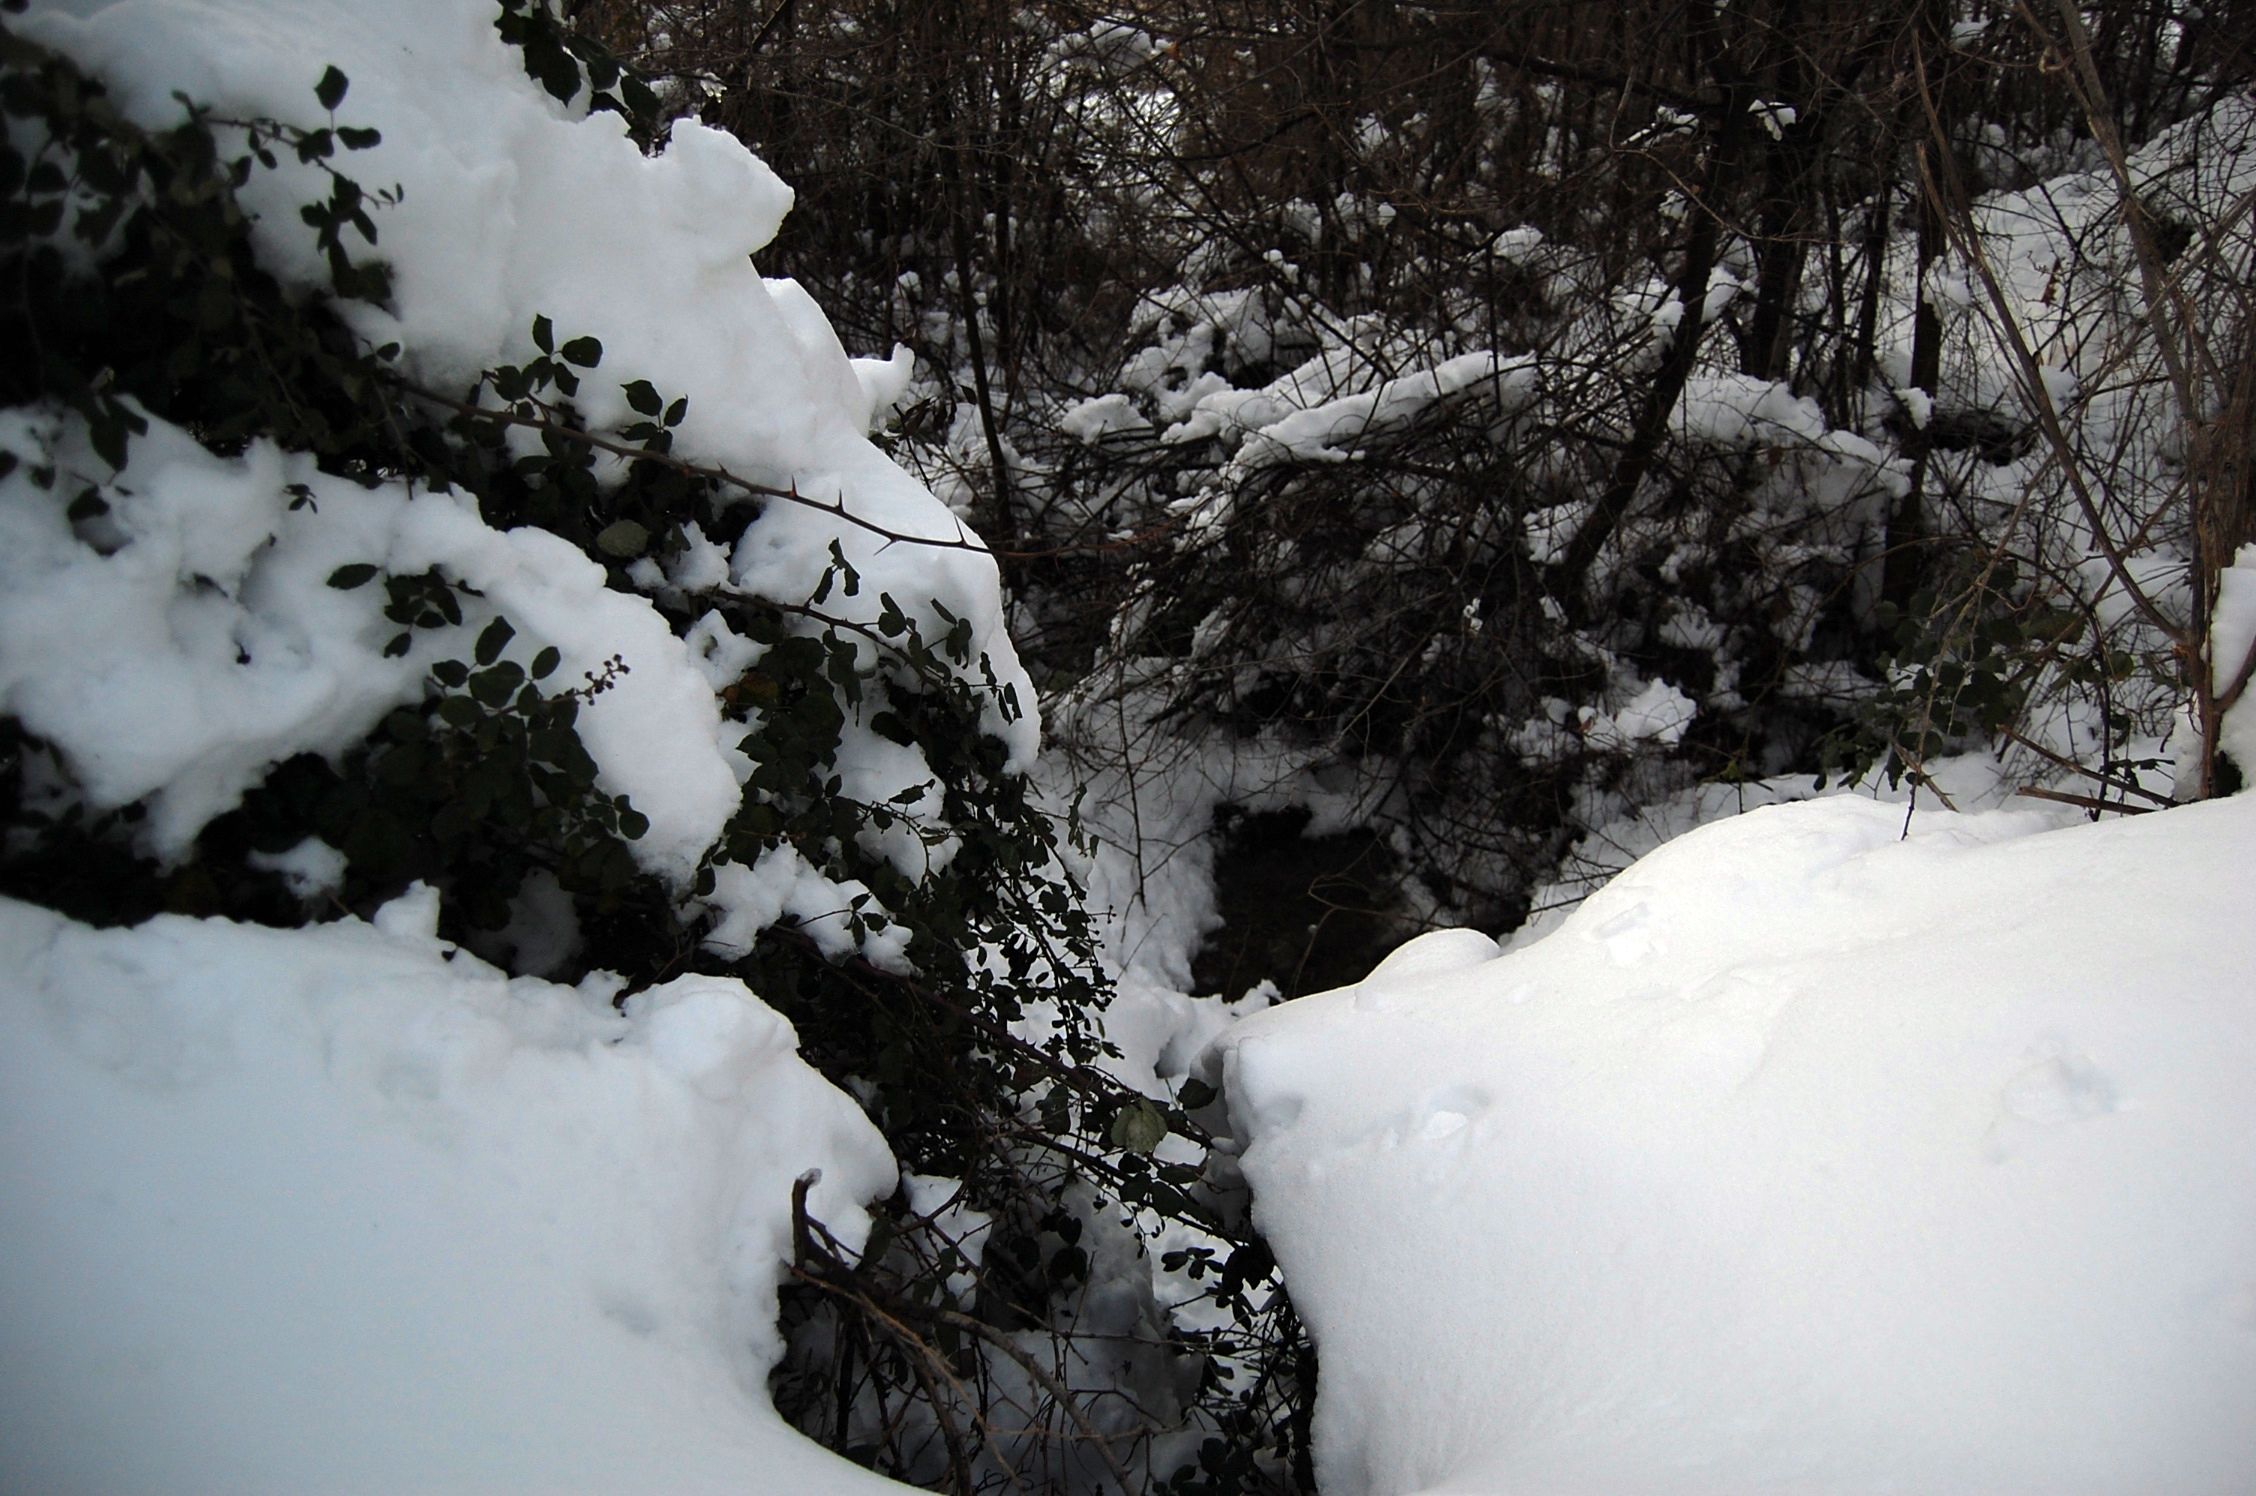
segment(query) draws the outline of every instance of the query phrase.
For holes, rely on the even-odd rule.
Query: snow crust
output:
[[[0,1489],[27,1492],[853,1491],[896,1489],[825,1453],[780,1423],[764,1396],[794,1177],[820,1168],[809,1209],[853,1241],[865,1227],[858,1203],[893,1186],[889,1151],[856,1106],[796,1058],[791,1026],[733,981],[685,977],[612,1008],[613,981],[570,988],[504,975],[431,936],[436,897],[418,893],[386,906],[377,919],[282,931],[166,916],[134,930],[95,931],[23,904],[0,901],[0,1006],[8,1030],[0,1081]]]
[[[2256,802],[2242,798],[2062,830],[2038,814],[1921,812],[1841,797],[1758,810],[1696,830],[1636,863],[1540,941],[1489,961],[1454,934],[1425,961],[1417,941],[1361,984],[1248,1017],[1220,1042],[1225,1089],[1257,1215],[1320,1347],[1317,1471],[1326,1496],[1421,1492],[2189,1492],[2245,1489],[2256,1400],[2256,1189],[2244,1146],[2256,1132],[2256,939],[2240,905]]]

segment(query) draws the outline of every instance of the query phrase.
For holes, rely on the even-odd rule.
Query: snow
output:
[[[1110,435],[1148,430],[1148,424],[1127,394],[1116,392],[1078,402],[1061,413],[1058,428],[1085,445],[1097,445]]]
[[[2039,813],[1951,815],[1845,796],[1755,811],[1690,832],[1634,865],[1542,939],[1492,960],[1456,934],[1417,941],[1358,985],[1246,1018],[1215,1051],[1256,1211],[1323,1357],[1315,1425],[1319,1483],[1327,1496],[1446,1491],[2224,1491],[2244,1488],[2256,1402],[2256,1188],[2243,1145],[2256,1131],[2256,940],[2239,906],[2256,800],[2241,798],[2065,830]]]
[[[2067,830],[2052,811],[1961,816],[1841,795],[1711,823],[1648,855],[1570,913],[1563,883],[1508,951],[1473,929],[1426,933],[1351,988],[1265,1012],[1185,994],[1196,938],[1212,925],[1215,811],[1301,805],[1334,829],[1366,815],[1306,751],[1266,740],[1117,764],[1093,800],[1089,877],[1121,988],[1105,1020],[1124,1080],[1157,1100],[1193,1071],[1221,1078],[1257,1217],[1324,1352],[1317,1434],[1324,1492],[2235,1489],[2256,1419],[2256,1193],[2243,1154],[2256,1126],[2250,936],[2236,880],[2256,814],[2245,799]],[[103,932],[0,900],[9,1044],[0,1073],[0,1489],[861,1491],[883,1485],[783,1428],[765,1398],[794,1181],[819,1169],[811,1207],[850,1246],[895,1164],[854,1103],[796,1059],[790,1026],[739,982],[685,977],[614,1004],[619,981],[515,979],[436,939],[437,895],[416,890],[373,916],[287,931],[177,918]],[[838,544],[863,581],[826,606],[866,621],[890,594],[934,635],[942,603],[1028,707],[1036,697],[1004,638],[994,561],[866,436],[909,389],[910,357],[851,358],[804,287],[757,270],[792,192],[728,136],[687,121],[646,158],[614,118],[559,106],[462,0],[53,0],[10,24],[100,70],[134,120],[175,124],[179,91],[230,112],[320,124],[312,83],[333,63],[353,80],[339,119],[385,132],[345,168],[402,198],[378,214],[395,300],[345,314],[418,385],[451,394],[532,353],[535,317],[606,348],[578,403],[593,425],[625,421],[630,379],[689,400],[676,452],[788,492],[728,548],[699,533],[632,573],[648,592],[807,598]],[[565,684],[626,666],[575,721],[603,785],[650,819],[635,855],[685,894],[749,771],[715,702],[763,653],[712,613],[678,638],[660,611],[554,535],[493,529],[456,496],[342,481],[263,441],[223,458],[159,419],[111,474],[74,417],[41,407],[1,414],[0,711],[55,746],[93,809],[148,803],[141,850],[176,860],[282,758],[346,752],[500,616],[517,665],[554,646]],[[1539,393],[1534,356],[1403,347],[1361,325],[1315,340],[1295,310],[1243,289],[1155,305],[1155,341],[1112,392],[1061,410],[1058,429],[1084,445],[1214,443],[1222,478],[1182,501],[1199,529],[1262,464],[1340,462],[1461,397],[1513,416]],[[1754,518],[1868,513],[1905,478],[1786,383],[1700,372],[1673,411],[1677,439],[1742,453],[1789,452]],[[869,889],[831,880],[788,845],[714,868],[707,947],[732,956],[787,917],[829,954],[904,969],[906,930],[852,931]],[[2056,405],[2103,391],[2103,344],[2050,307],[2062,233],[2107,205],[2038,208],[2009,194],[1984,207]],[[1548,699],[1503,738],[1529,759],[1671,747],[1738,688],[1694,697],[1607,658],[1604,706]],[[1568,866],[1600,870],[1731,807],[1791,793],[1774,782],[1703,786],[1591,831]],[[327,186],[293,163],[251,182],[262,261],[305,291],[329,273],[294,208]],[[330,586],[340,566],[455,580],[465,617],[390,654],[381,585]],[[923,757],[852,721],[836,764],[842,794],[882,803],[933,778]],[[2229,689],[2256,636],[2256,547],[2219,580],[2213,683]],[[2007,400],[2011,370],[1955,358],[1939,390],[1898,389],[1913,425]],[[535,971],[581,936],[536,879],[503,940]],[[316,911],[345,875],[343,853],[316,840],[258,858]],[[1656,330],[1719,316],[1744,287],[1725,267],[1694,309],[1655,286],[1634,305]],[[1554,561],[1588,510],[1576,499],[1525,515],[1530,555]],[[1153,39],[1109,22],[1075,44],[1090,67],[1147,61]],[[99,487],[108,512],[69,522],[32,470],[50,465]],[[983,1236],[951,1180],[914,1177],[909,1204]],[[949,860],[904,825],[863,842],[909,872]],[[2185,556],[2150,548],[2128,564],[2156,594],[2184,591]],[[1492,254],[1534,268],[1562,253],[1526,225],[1497,235]],[[1962,321],[1976,288],[1946,265],[1927,289]],[[2256,709],[2237,705],[2223,745],[2256,765]],[[1037,723],[988,719],[1025,769]],[[1383,228],[1392,206],[1347,195],[1341,217]],[[2110,624],[2131,608],[2098,571],[2089,590]],[[1664,624],[1698,648],[1718,626],[1686,612]],[[1795,116],[1767,100],[1750,106],[1774,136]],[[1093,1271],[1108,1294],[1151,1264]]]
[[[1258,391],[1235,390],[1218,380],[1192,403],[1189,415],[1164,431],[1161,440],[1169,446],[1224,436],[1240,441],[1239,462],[1247,466],[1290,461],[1344,461],[1356,453],[1355,443],[1374,433],[1404,423],[1435,402],[1488,383],[1507,402],[1521,399],[1532,385],[1532,359],[1476,351],[1446,359],[1428,368],[1380,382],[1376,388],[1337,392],[1356,378],[1344,359],[1322,354]]]
[[[348,863],[343,853],[318,838],[307,837],[281,853],[250,852],[246,860],[251,867],[280,874],[291,893],[302,901],[310,901],[334,894],[343,884]]]
[[[2247,672],[2256,657],[2256,543],[2239,548],[2232,564],[2219,570],[2209,646],[2214,689],[2222,699],[2237,689],[2242,695],[2230,701],[2219,736],[2220,745],[2246,775],[2256,766],[2256,709],[2247,705]]]
[[[1579,709],[1579,720],[1584,739],[1600,749],[1623,750],[1647,740],[1670,746],[1680,741],[1697,714],[1697,706],[1690,697],[1663,679],[1648,681],[1620,708],[1611,712],[1590,705]]]
[[[765,1402],[764,1373],[779,1351],[773,1292],[787,1254],[793,1179],[820,1168],[809,1210],[851,1241],[864,1229],[858,1202],[892,1187],[892,1159],[856,1106],[795,1058],[791,1027],[733,981],[685,977],[611,1008],[611,981],[571,988],[505,975],[431,937],[435,897],[407,896],[378,915],[288,932],[166,916],[137,929],[95,931],[16,902],[0,902],[0,1003],[9,1036],[0,1084],[0,1490],[50,1492],[479,1490],[856,1491],[890,1488],[787,1430]]]

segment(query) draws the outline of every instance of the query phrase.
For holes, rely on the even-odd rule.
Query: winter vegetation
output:
[[[2256,10],[2241,3],[1161,0],[0,0],[0,1492],[851,1491],[1410,1494],[2244,1490],[2256,1420],[2256,947],[2239,878],[2256,838],[2256,189]]]

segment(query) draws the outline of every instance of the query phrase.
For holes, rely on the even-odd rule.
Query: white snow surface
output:
[[[2256,543],[2240,546],[2232,565],[2221,569],[2217,582],[2210,643],[2214,690],[2231,702],[2221,725],[2219,743],[2246,775],[2256,770],[2256,710],[2248,706],[2249,672],[2256,672]]]
[[[809,1209],[853,1241],[866,1227],[858,1203],[892,1188],[893,1161],[860,1109],[796,1058],[791,1026],[733,981],[685,977],[611,1008],[612,981],[571,988],[506,976],[431,936],[435,898],[418,891],[361,921],[284,931],[165,916],[137,929],[96,931],[22,904],[0,900],[0,1006],[10,1038],[0,1059],[0,1490],[25,1493],[482,1491],[853,1492],[893,1489],[786,1429],[765,1400],[764,1373],[780,1351],[773,1293],[787,1255],[793,1179],[819,1167]]]
[[[1540,941],[1491,960],[1462,936],[1425,937],[1356,986],[1274,1008],[1237,1024],[1217,1052],[1257,1215],[1320,1349],[1316,1469],[1325,1496],[1438,1492],[2220,1492],[2246,1489],[2256,1409],[2256,1085],[2256,936],[2243,907],[2256,800],[2246,797],[2065,830],[2041,814],[1921,811],[1837,796],[1755,811],[1693,831],[1635,864]]]

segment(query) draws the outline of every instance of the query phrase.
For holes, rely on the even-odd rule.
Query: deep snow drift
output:
[[[617,1014],[606,982],[575,989],[505,976],[431,937],[436,899],[415,894],[359,921],[288,932],[174,918],[101,933],[18,903],[0,901],[0,1241],[0,1488],[11,1492],[836,1491],[895,1489],[802,1439],[765,1405],[764,1373],[780,1350],[773,1318],[795,1176],[820,1167],[809,1210],[850,1231],[861,1201],[892,1187],[892,1158],[858,1108],[794,1056],[791,1027],[734,982],[692,977],[637,995]]]
[[[2256,936],[2244,909],[2256,798],[2068,829],[2030,813],[1918,814],[1847,797],[1765,809],[1694,831],[1634,865],[1544,939],[1500,958],[1483,936],[1443,931],[1410,943],[1360,984],[1248,1018],[1223,1043],[1226,1090],[1262,1226],[1319,1345],[1318,1476],[1326,1496],[1420,1492],[2177,1492],[2245,1490],[2256,1417],[2256,1085]]]

